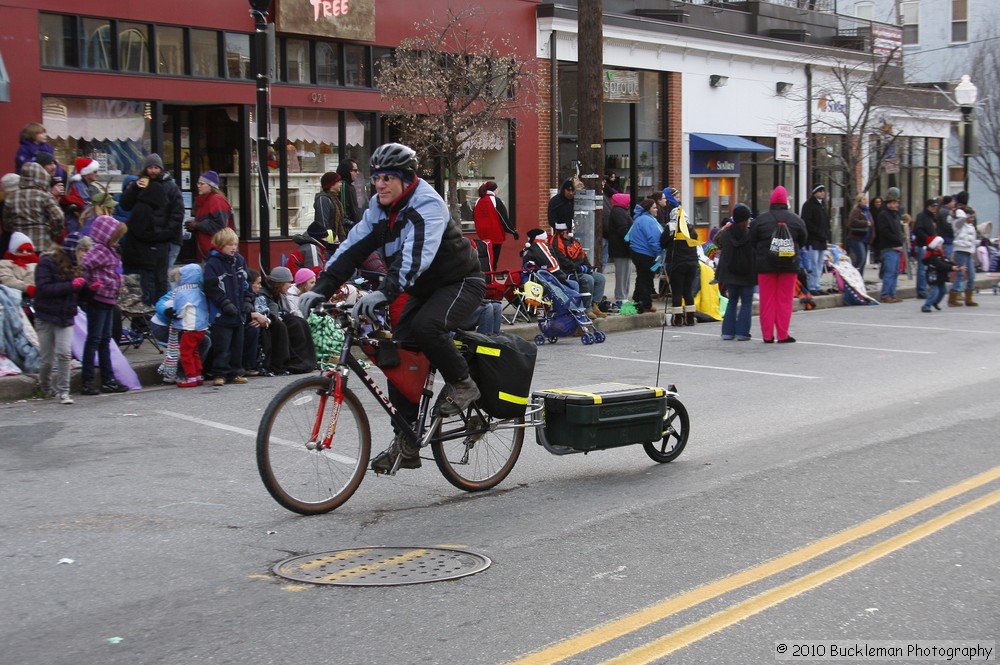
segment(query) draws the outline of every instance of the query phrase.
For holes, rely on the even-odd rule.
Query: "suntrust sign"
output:
[[[311,35],[339,39],[375,41],[375,0],[276,0],[276,28],[279,32]]]
[[[817,99],[817,110],[821,112],[836,113],[843,115],[847,113],[847,107],[844,102],[838,101],[829,96],[824,94]]]
[[[690,156],[690,171],[692,175],[735,175],[739,173],[740,168],[739,153],[725,152],[691,151]]]

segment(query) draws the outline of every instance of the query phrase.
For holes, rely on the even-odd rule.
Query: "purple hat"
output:
[[[198,181],[203,181],[216,189],[220,189],[220,179],[218,173],[214,171],[209,170],[201,174]]]

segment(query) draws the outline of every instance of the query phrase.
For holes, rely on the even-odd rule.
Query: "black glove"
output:
[[[168,318],[168,322],[172,320],[177,318],[176,312],[173,307],[167,307],[164,311],[164,315]]]
[[[238,317],[240,313],[236,306],[231,303],[232,302],[227,302],[222,309],[223,314],[232,317]]]
[[[246,315],[250,314],[253,310],[253,306],[252,302],[245,301],[242,306],[242,314]]]
[[[326,299],[320,294],[312,290],[301,295],[298,302],[299,309],[303,316],[307,318],[313,308],[317,307]]]
[[[352,316],[356,319],[362,316],[372,322],[376,322],[376,315],[375,310],[383,305],[387,302],[387,297],[383,292],[375,290],[362,297],[355,305],[352,310]]]
[[[520,236],[518,232],[516,231],[513,232],[513,238],[514,236],[515,240],[519,240]]]

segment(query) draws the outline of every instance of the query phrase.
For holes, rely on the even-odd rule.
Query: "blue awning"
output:
[[[760,144],[737,135],[715,134],[691,133],[690,150],[695,151],[732,152],[774,152],[773,148]]]

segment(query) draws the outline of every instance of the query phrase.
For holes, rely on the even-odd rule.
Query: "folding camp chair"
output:
[[[118,339],[118,345],[123,351],[129,348],[138,349],[144,341],[149,342],[159,353],[163,353],[160,343],[153,335],[149,324],[149,320],[155,312],[155,308],[144,303],[142,299],[140,276],[136,274],[124,274],[122,286],[118,296],[118,308],[121,313],[122,321],[121,333]]]

